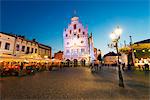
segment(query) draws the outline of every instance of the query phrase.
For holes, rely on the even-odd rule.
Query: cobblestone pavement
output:
[[[48,100],[46,99],[53,100],[66,100],[70,99],[77,100],[130,100],[150,100],[150,76],[149,72],[147,73],[138,71],[136,72],[124,72],[123,74],[124,78],[125,88],[122,88],[118,87],[118,76],[117,72],[115,68],[103,68],[97,73],[91,73],[89,68],[81,67],[73,67],[69,68],[64,68],[61,70],[40,72],[33,75],[21,77],[10,77],[0,78],[0,92],[1,100],[7,99],[8,100],[14,100],[19,99],[24,100],[28,99],[33,100]]]

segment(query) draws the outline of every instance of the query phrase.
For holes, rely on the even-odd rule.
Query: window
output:
[[[34,49],[33,47],[31,50],[31,53],[33,53]]]
[[[83,36],[85,33],[86,32],[83,32]]]
[[[9,50],[10,46],[10,43],[6,43],[5,45],[5,49],[8,50]]]
[[[66,53],[69,53],[69,50],[66,50]]]
[[[84,43],[84,41],[81,41],[81,43]]]
[[[74,24],[74,29],[76,29],[76,24]]]
[[[27,47],[26,54],[28,54],[30,49],[31,48]]]
[[[74,36],[76,36],[76,33],[74,33]]]
[[[44,51],[46,55],[46,51],[48,50],[44,50]]]
[[[77,38],[79,38],[79,34],[78,33]]]
[[[71,29],[70,31],[70,35],[72,33]]]
[[[19,51],[19,44],[16,45],[16,50]]]
[[[77,54],[79,50],[77,48]]]
[[[0,49],[1,47],[1,40],[0,42]]]
[[[35,53],[37,53],[37,49],[35,49]]]
[[[68,36],[66,33],[66,38]]]
[[[81,30],[79,27],[79,32],[80,34]]]
[[[22,46],[22,52],[26,51],[25,50],[25,46]]]
[[[81,53],[85,52],[85,49],[81,49]]]
[[[69,42],[67,42],[67,45],[69,45]]]

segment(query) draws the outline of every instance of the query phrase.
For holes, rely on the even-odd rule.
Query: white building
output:
[[[5,56],[10,55],[14,56],[23,57],[31,55],[33,56],[34,54],[35,58],[37,56],[41,56],[43,58],[51,58],[51,47],[49,46],[47,46],[43,44],[41,44],[35,41],[35,39],[31,40],[26,39],[24,36],[20,36],[8,33],[6,33],[0,32],[0,56]]]
[[[15,45],[15,49],[14,47],[15,51],[14,55],[18,55],[19,56],[27,54],[38,54],[38,43],[36,41],[32,40],[33,41],[25,39],[25,37],[23,36],[17,36],[16,38]]]
[[[64,60],[68,60],[67,59],[72,61],[74,60],[81,61],[85,60],[86,61],[92,61],[94,58],[94,47],[92,35],[89,38],[88,34],[88,30],[87,26],[85,29],[84,26],[79,21],[79,17],[73,17],[72,19],[71,17],[71,22],[68,26],[68,28],[64,30],[63,34],[64,42]]]
[[[14,46],[15,41],[15,37],[12,35],[8,34],[4,33],[6,34],[0,33],[0,54],[3,55],[1,54],[12,55],[14,52],[14,47],[15,45]]]

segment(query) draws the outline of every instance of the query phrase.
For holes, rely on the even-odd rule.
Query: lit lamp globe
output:
[[[121,36],[122,30],[118,25],[117,28],[115,29],[115,33],[119,38],[120,34]]]
[[[116,36],[114,32],[113,31],[110,35],[110,38],[113,40],[117,39],[116,38]]]

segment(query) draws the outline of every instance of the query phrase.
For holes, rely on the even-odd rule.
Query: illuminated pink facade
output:
[[[68,60],[66,59],[72,60],[72,61],[76,59],[76,60],[80,61],[82,60],[89,61],[90,58],[93,58],[91,57],[90,56],[90,43],[88,35],[88,30],[87,26],[85,29],[84,26],[79,22],[79,18],[77,17],[73,17],[72,19],[71,17],[71,22],[68,26],[68,28],[64,30],[63,34],[64,42],[64,60]]]

